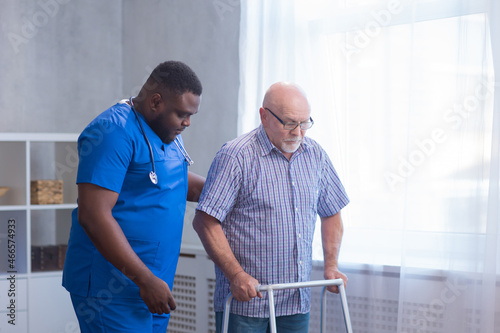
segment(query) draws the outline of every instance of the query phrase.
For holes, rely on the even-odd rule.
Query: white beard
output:
[[[281,149],[286,153],[293,153],[299,148],[302,141],[301,139],[290,141],[292,140],[286,140],[282,141]]]

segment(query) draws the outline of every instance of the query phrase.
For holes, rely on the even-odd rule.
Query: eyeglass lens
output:
[[[306,130],[312,127],[313,123],[312,121],[307,121],[309,122],[304,122],[300,123],[300,127],[302,130]],[[285,123],[284,125],[284,129],[287,130],[292,130],[299,126],[299,123]]]

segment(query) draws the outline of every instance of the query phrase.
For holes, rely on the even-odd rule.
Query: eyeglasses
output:
[[[310,116],[309,121],[303,122],[291,122],[285,123],[268,108],[264,108],[268,111],[282,124],[285,130],[293,130],[299,126],[301,130],[306,130],[312,127],[314,123],[313,119]]]

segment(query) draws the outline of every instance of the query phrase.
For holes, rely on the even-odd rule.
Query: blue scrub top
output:
[[[142,115],[138,114],[153,151],[158,183],[153,185],[149,177],[152,166],[148,146],[139,126],[138,118],[126,103],[118,103],[101,114],[88,125],[78,139],[79,162],[77,183],[91,183],[119,193],[118,199],[112,213],[135,252],[154,274],[164,280],[172,288],[180,249],[188,186],[187,177],[187,163],[174,142],[165,145],[147,124]],[[94,246],[78,222],[76,208],[72,213],[72,224],[63,273],[63,286],[70,292],[80,296],[107,297],[140,298],[138,287],[101,255]]]

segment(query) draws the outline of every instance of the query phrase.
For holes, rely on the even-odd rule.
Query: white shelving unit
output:
[[[78,162],[76,142],[79,134],[11,133],[0,133],[0,186],[10,186],[9,191],[0,198],[0,332],[79,332],[77,320],[72,307],[69,295],[61,285],[61,270],[33,272],[31,262],[32,246],[41,246],[67,244],[71,223],[71,212],[76,207],[77,189],[75,184]],[[37,205],[31,204],[30,191],[31,181],[43,179],[55,179],[63,181],[63,204]]]

